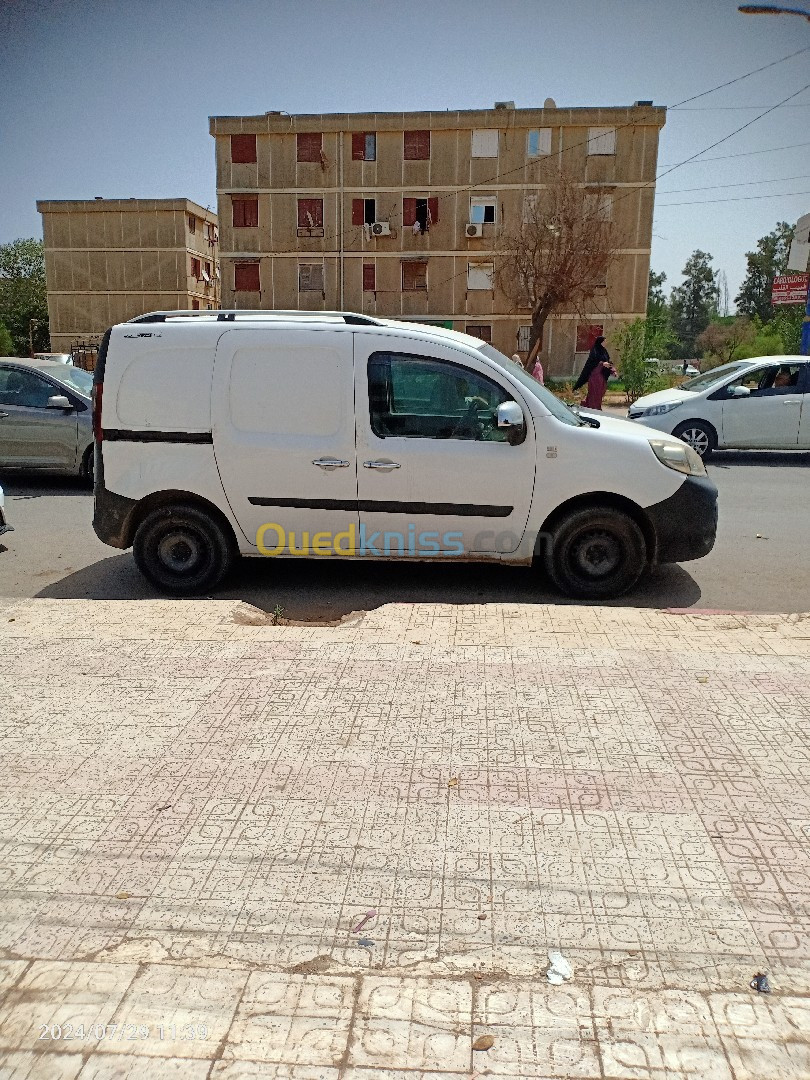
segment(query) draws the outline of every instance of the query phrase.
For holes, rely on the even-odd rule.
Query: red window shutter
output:
[[[429,159],[430,155],[430,131],[404,131],[403,155],[406,160],[422,160]]]
[[[233,163],[255,163],[257,160],[256,143],[256,134],[236,134],[231,136],[231,159]]]
[[[298,228],[323,228],[323,200],[312,198],[303,198],[298,200]]]
[[[352,160],[365,160],[365,133],[359,132],[354,132],[352,135]]]
[[[259,263],[235,263],[234,284],[234,290],[237,292],[260,292],[260,270]]]
[[[319,162],[321,159],[322,145],[322,133],[297,133],[297,162]]]
[[[361,226],[365,223],[364,210],[364,199],[352,199],[352,225]]]
[[[403,227],[413,226],[416,220],[416,208],[417,200],[414,198],[403,198]]]
[[[362,270],[363,274],[363,292],[376,291],[376,268],[375,264],[363,264]]]
[[[597,325],[579,324],[577,327],[577,333],[576,352],[588,352],[594,345],[597,337],[603,335],[603,325]]]
[[[233,199],[233,227],[254,227],[258,226],[258,198],[242,198],[238,199]]]
[[[192,310],[199,310],[200,308],[200,304],[199,299],[192,298]]]
[[[432,224],[436,224],[439,219],[439,198],[429,198],[428,201],[429,219]]]

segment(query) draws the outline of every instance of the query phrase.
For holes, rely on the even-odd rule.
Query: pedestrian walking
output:
[[[544,385],[544,370],[539,357],[535,362],[531,372],[532,377],[542,385]]]
[[[601,411],[603,398],[606,390],[608,378],[617,375],[609,354],[603,343],[606,338],[599,336],[595,341],[589,353],[580,375],[574,387],[575,391],[587,384],[588,389],[586,399],[581,403],[584,407]]]

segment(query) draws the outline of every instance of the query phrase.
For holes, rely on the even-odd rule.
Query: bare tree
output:
[[[727,324],[713,322],[697,337],[696,344],[701,351],[705,362],[702,366],[704,371],[735,359],[738,349],[753,342],[756,335],[756,326],[748,316],[739,316]]]
[[[517,310],[531,310],[531,329],[526,367],[530,366],[541,347],[545,323],[552,313],[565,307],[584,315],[598,288],[605,286],[608,271],[617,259],[620,240],[616,225],[612,219],[612,195],[604,188],[597,185],[584,186],[571,172],[550,163],[539,180],[546,186],[525,193],[522,223],[510,230],[502,230],[496,239],[496,284]]]

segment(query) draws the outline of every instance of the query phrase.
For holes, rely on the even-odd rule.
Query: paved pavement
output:
[[[810,610],[810,561],[806,555],[810,525],[810,454],[804,452],[717,453],[709,472],[720,489],[720,528],[716,548],[705,560],[659,568],[617,605],[664,607],[669,606],[780,612]],[[565,603],[537,573],[503,567],[435,565],[303,562],[250,559],[216,595],[245,600],[271,612],[277,604],[292,619],[337,619],[349,612],[396,602],[439,603]],[[70,598],[148,598],[158,596],[135,569],[131,552],[121,553],[102,544],[91,530],[92,498],[89,491],[71,480],[23,480],[8,476],[0,479],[7,495],[8,513],[16,531],[0,541],[0,595]]]
[[[273,1078],[336,1080],[588,1077],[616,1080],[805,1080],[810,1074],[810,792],[810,616],[726,616],[536,605],[389,605],[337,627],[250,625],[257,613],[228,601],[64,601],[0,600],[0,749],[5,767],[0,799],[0,1076],[4,1078]],[[548,983],[549,950],[570,963],[570,979]],[[768,972],[770,996],[748,987],[757,972]]]

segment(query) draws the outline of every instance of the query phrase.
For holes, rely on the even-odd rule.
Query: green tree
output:
[[[677,343],[665,317],[653,318],[639,318],[621,327],[613,336],[615,349],[628,403],[632,402],[645,393],[657,388],[661,377],[659,367],[646,362],[653,357],[665,366],[672,354],[673,347]]]
[[[707,328],[698,336],[696,344],[705,362],[700,368],[704,371],[742,357],[742,351],[755,341],[757,334],[757,325],[746,315],[711,322]]]
[[[9,356],[14,354],[14,348],[11,336],[6,326],[0,321],[0,356]]]
[[[5,325],[11,335],[15,355],[27,356],[29,352],[29,335],[32,319],[37,325],[33,328],[33,340],[34,350],[47,351],[49,347],[48,312],[43,243],[33,238],[24,238],[0,246],[0,319]]]
[[[804,305],[799,304],[795,305],[780,305],[775,309],[775,313],[767,328],[779,336],[784,347],[784,354],[791,355],[800,355],[801,341],[801,330],[805,314]]]
[[[672,290],[670,301],[672,328],[680,344],[679,355],[684,358],[695,357],[696,338],[706,329],[718,308],[719,294],[716,271],[712,267],[712,256],[698,249],[688,259],[683,271],[684,282]]]
[[[657,273],[651,268],[649,274],[647,309],[647,317],[656,317],[660,316],[667,311],[667,301],[663,289],[663,284],[667,280],[665,272]]]
[[[774,230],[758,241],[756,251],[746,253],[747,271],[739,292],[735,300],[739,313],[758,318],[766,323],[773,317],[774,309],[771,303],[771,292],[773,280],[775,276],[786,272],[790,246],[795,232],[795,226],[780,221]]]

